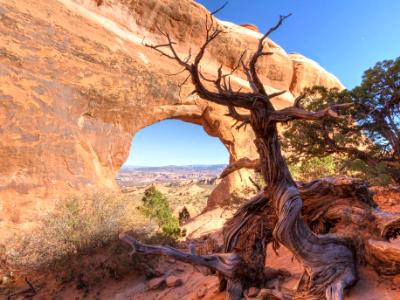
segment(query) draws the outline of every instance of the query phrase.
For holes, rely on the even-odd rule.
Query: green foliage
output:
[[[341,173],[355,173],[379,183],[387,182],[390,176],[395,182],[400,182],[400,114],[400,57],[395,60],[388,60],[378,63],[372,68],[365,72],[361,85],[350,91],[346,90],[328,89],[321,87],[306,89],[305,93],[310,96],[301,103],[302,108],[309,111],[315,111],[323,109],[333,104],[348,103],[353,103],[351,108],[342,109],[338,113],[349,116],[343,119],[329,118],[313,122],[300,120],[290,123],[285,130],[283,143],[286,148],[290,164],[296,166],[303,164],[308,165],[307,161],[314,157],[324,158],[332,154],[339,163]]]
[[[379,62],[372,68],[365,71],[361,85],[352,90],[352,96],[356,109],[353,115],[358,124],[358,126],[375,144],[380,152],[385,156],[393,154],[397,155],[397,159],[400,159],[400,138],[399,134],[400,128],[400,57],[394,60],[386,60]]]
[[[310,181],[317,178],[333,176],[337,174],[338,170],[338,164],[337,160],[335,160],[333,156],[328,156],[324,157],[314,157],[296,164],[289,165],[290,170],[295,180],[300,181]]]
[[[146,216],[147,216],[151,219],[155,220],[165,235],[172,238],[178,238],[180,234],[179,220],[172,215],[172,211],[169,205],[168,201],[164,195],[153,186],[152,186],[146,190],[143,199],[142,197],[143,205],[142,210]]]
[[[358,159],[350,160],[343,161],[343,169],[346,169],[348,174],[347,175],[366,179],[373,185],[380,185],[382,186],[387,185],[391,182],[391,178],[387,171],[385,163],[379,163],[374,166],[370,166],[362,160]]]

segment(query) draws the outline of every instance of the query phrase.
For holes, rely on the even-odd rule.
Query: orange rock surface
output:
[[[180,70],[176,64],[144,46],[142,42],[159,44],[165,40],[156,30],[157,26],[170,33],[176,42],[181,56],[185,55],[190,47],[195,52],[204,40],[205,8],[191,0],[169,1],[144,0],[140,1],[114,0],[59,0],[37,1],[0,0],[0,155],[0,228],[6,236],[5,228],[16,225],[29,227],[41,212],[51,209],[53,202],[71,191],[87,189],[116,188],[115,175],[128,156],[132,139],[141,128],[166,119],[177,119],[201,125],[208,134],[218,137],[226,147],[232,162],[243,157],[256,158],[252,129],[232,130],[233,120],[225,116],[227,110],[223,107],[202,100],[190,94],[192,87],[189,82],[180,88],[179,84],[185,79],[185,74],[167,75]],[[274,102],[277,107],[289,106],[303,87],[321,84],[330,87],[341,87],[340,82],[316,63],[298,54],[288,54],[273,41],[268,40],[268,49],[276,54],[260,60],[259,73],[268,91],[287,90]],[[217,21],[224,31],[219,40],[210,45],[202,70],[211,78],[221,63],[227,71],[234,66],[242,51],[255,49],[260,33],[227,22]],[[248,179],[251,171],[241,170],[232,174],[222,181],[211,196],[208,206],[213,207],[228,201],[231,193],[239,194],[247,187],[253,187]],[[240,72],[231,78],[236,86],[247,87],[244,74]]]

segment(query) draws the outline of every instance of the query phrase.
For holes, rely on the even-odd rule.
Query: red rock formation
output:
[[[228,150],[232,162],[244,157],[255,158],[256,152],[253,142],[253,133],[249,129],[238,131],[230,129],[234,121],[225,116],[225,108],[188,95],[193,90],[189,83],[180,89],[178,85],[185,79],[184,73],[174,76],[165,75],[177,72],[180,68],[142,45],[142,41],[158,44],[163,38],[156,31],[157,26],[170,33],[183,54],[191,47],[194,51],[202,42],[206,10],[194,1],[146,1],[108,0],[102,1],[80,0],[18,1],[0,1],[0,121],[0,152],[2,159],[0,165],[0,229],[14,223],[30,225],[40,211],[50,208],[54,200],[73,190],[93,188],[116,188],[115,175],[128,156],[130,144],[136,132],[144,127],[164,119],[178,119],[201,125],[208,134],[218,137]],[[260,75],[268,90],[288,90],[274,102],[278,108],[290,104],[302,87],[318,84],[341,87],[340,82],[314,62],[299,55],[289,55],[274,42],[268,41],[269,50],[276,54],[260,61]],[[210,77],[220,63],[227,70],[233,66],[244,49],[253,50],[261,34],[229,23],[220,21],[225,33],[210,48],[203,70]],[[210,200],[210,207],[229,201],[224,195],[234,192],[239,193],[246,186],[252,186],[249,180],[250,171],[242,170],[233,173],[221,182]],[[231,79],[237,85],[245,85],[244,74],[239,73]]]

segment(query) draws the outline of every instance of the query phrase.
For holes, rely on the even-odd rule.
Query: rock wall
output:
[[[165,41],[157,31],[157,26],[170,33],[177,43],[179,52],[184,56],[190,47],[194,53],[203,42],[206,11],[204,7],[190,0],[173,1],[141,0],[134,1],[122,0],[54,0],[40,1],[0,0],[0,223],[3,228],[11,224],[28,227],[40,212],[51,208],[53,201],[72,191],[91,188],[116,188],[115,175],[128,156],[132,138],[142,128],[164,119],[178,119],[198,124],[210,135],[218,137],[226,147],[232,162],[243,157],[256,158],[256,151],[252,142],[253,134],[249,128],[239,131],[231,129],[233,121],[224,115],[228,111],[224,108],[189,95],[192,90],[190,83],[179,87],[186,74],[168,75],[180,70],[176,64],[143,46],[143,40],[148,43],[157,43]],[[302,87],[322,84],[331,87],[341,87],[340,82],[316,63],[298,54],[289,54],[269,39],[268,48],[276,54],[260,61],[259,72],[268,91],[288,90],[274,102],[277,107],[289,106]],[[203,65],[203,72],[212,77],[220,63],[227,70],[234,66],[243,49],[254,50],[260,34],[251,29],[220,21],[224,34],[210,46]],[[240,194],[244,187],[251,187],[248,177],[252,172],[243,170],[234,173],[220,183],[210,198],[209,208],[227,202],[232,193]],[[232,78],[235,85],[247,87],[244,74],[239,73]]]

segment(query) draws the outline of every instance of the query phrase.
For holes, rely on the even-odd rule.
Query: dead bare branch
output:
[[[212,16],[216,14],[225,8],[228,3],[228,1],[226,1],[223,5],[214,11],[212,12],[211,13]]]
[[[304,92],[303,94],[301,94],[297,97],[295,98],[293,106],[297,108],[300,108],[301,101],[304,99],[305,99],[306,95]]]
[[[228,278],[233,278],[237,268],[240,267],[240,263],[241,261],[238,255],[234,253],[227,253],[211,255],[196,255],[189,253],[185,253],[174,248],[168,246],[164,246],[146,245],[141,243],[132,237],[122,232],[119,236],[120,239],[132,247],[132,253],[138,252],[144,254],[154,254],[163,255],[191,264],[203,266],[219,272]]]
[[[260,57],[274,54],[271,52],[265,52],[263,51],[265,39],[272,33],[278,29],[283,23],[284,20],[291,16],[291,14],[284,16],[280,16],[278,21],[275,26],[271,27],[263,36],[258,42],[258,46],[256,51],[251,58],[249,63],[249,67],[248,68],[251,75],[252,82],[253,82],[257,92],[265,96],[268,96],[265,90],[264,86],[259,77],[256,70],[256,66],[257,62]]]
[[[305,120],[314,120],[312,121],[318,120],[329,117],[333,118],[344,119],[347,117],[342,115],[338,114],[338,109],[343,108],[347,108],[353,105],[350,103],[345,103],[343,104],[335,104],[328,107],[322,110],[314,112],[307,111],[303,109],[294,106],[275,111],[270,113],[269,117],[271,121],[280,122],[286,122],[292,120],[300,119]]]

